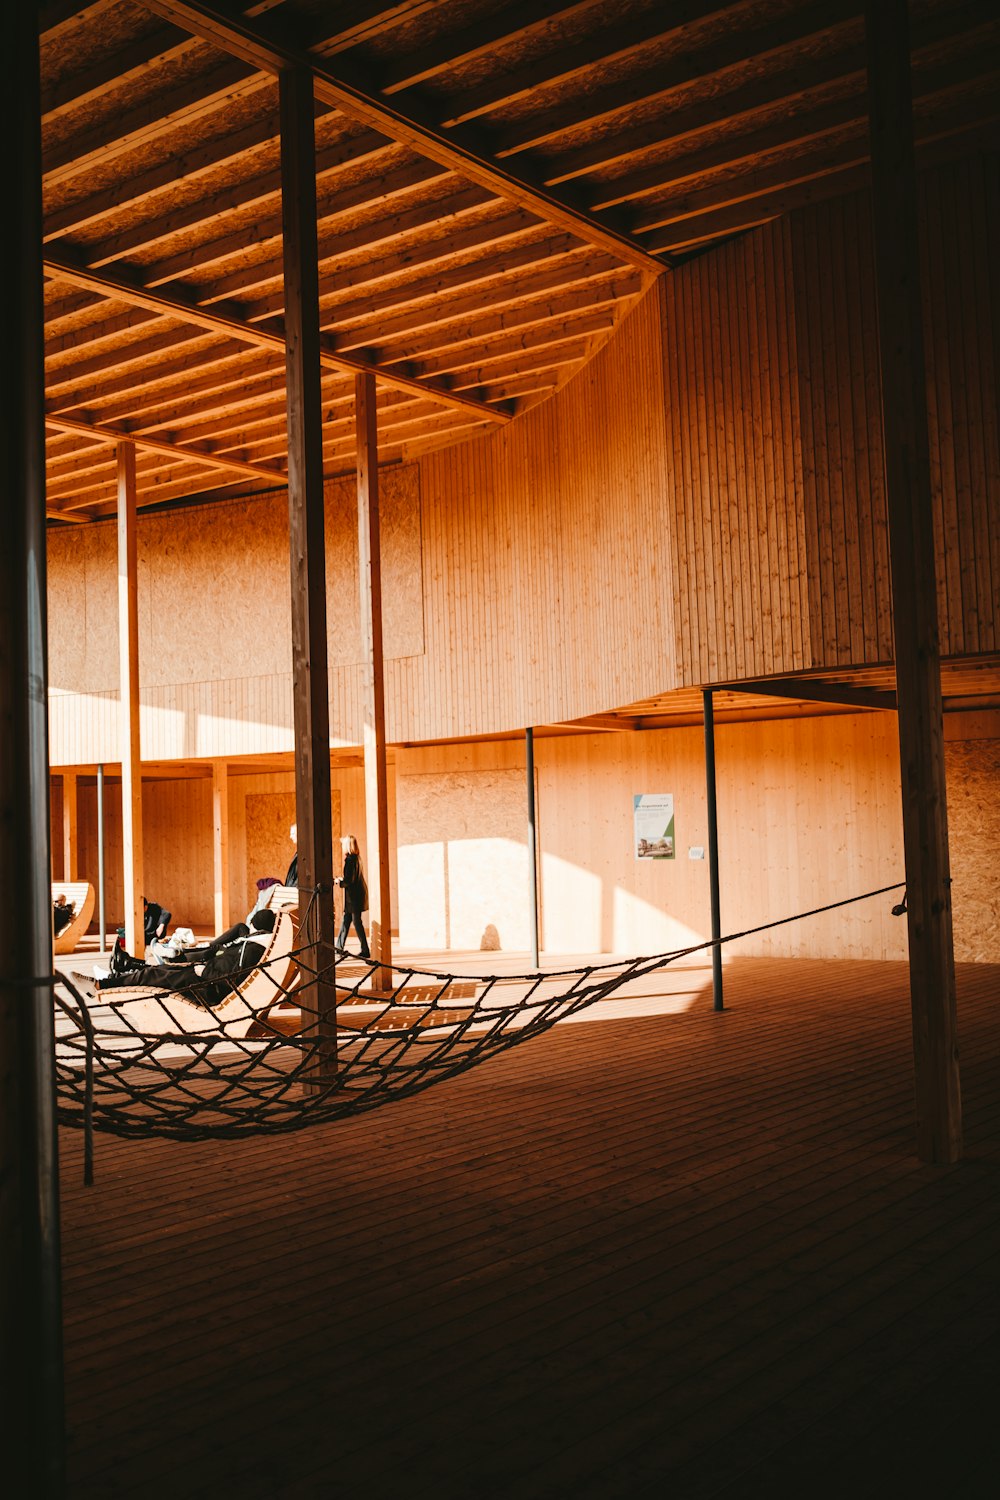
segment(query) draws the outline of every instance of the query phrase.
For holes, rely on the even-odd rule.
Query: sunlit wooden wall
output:
[[[891,612],[877,400],[877,356],[867,199],[860,195],[800,210],[662,278],[581,373],[557,394],[500,433],[384,471],[388,734],[395,741],[484,734],[600,712],[684,685],[892,659]],[[275,752],[292,746],[285,501],[279,496],[144,518],[140,525],[143,754],[147,759]],[[996,387],[1000,327],[998,159],[991,155],[936,171],[923,182],[928,381],[943,650],[950,655],[995,650],[1000,606],[1000,471]],[[117,758],[113,527],[104,524],[50,538],[53,763],[82,764]],[[350,482],[337,481],[328,494],[331,709],[334,740],[353,745],[360,737],[355,550]]]

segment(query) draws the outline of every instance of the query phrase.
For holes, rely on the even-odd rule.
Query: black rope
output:
[[[333,954],[320,954],[314,922],[318,892],[313,892],[305,914],[305,942],[271,956],[248,972],[226,976],[231,992],[213,1007],[206,1003],[220,980],[195,979],[187,989],[99,990],[89,1001],[65,975],[57,977],[57,1106],[60,1123],[84,1129],[85,1182],[93,1181],[94,1134],[97,1129],[130,1139],[157,1136],[191,1140],[244,1137],[264,1131],[284,1132],[366,1111],[455,1075],[600,1001],[625,985],[693,954],[899,889],[901,882],[790,916],[662,953],[562,970],[513,975],[456,975],[366,961],[361,975],[346,983]],[[272,948],[284,931],[279,911]]]

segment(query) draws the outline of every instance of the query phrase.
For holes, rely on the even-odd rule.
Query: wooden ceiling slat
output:
[[[861,13],[857,0],[814,0],[750,31],[739,29],[715,38],[701,48],[661,58],[643,70],[589,92],[575,109],[561,102],[497,132],[497,153],[503,158],[540,147],[570,129],[579,118],[589,125],[635,106],[637,100],[650,101],[689,86],[694,79],[705,81],[762,57],[810,44],[828,46],[837,32],[848,25],[856,38],[863,35]]]
[[[188,126],[195,120],[225,109],[238,99],[244,99],[264,89],[273,88],[273,80],[237,61],[227,61],[213,71],[210,80],[186,80],[168,93],[154,93],[124,115],[96,125],[81,136],[71,136],[59,146],[43,150],[43,184],[47,187],[84,176],[89,168],[103,164],[141,145],[147,145],[166,134],[182,120]]]
[[[161,242],[233,212],[246,211],[271,202],[276,217],[280,215],[280,172],[275,164],[249,178],[238,179],[225,189],[214,191],[209,204],[201,201],[174,208],[154,219],[145,219],[89,246],[86,255],[89,265],[100,266],[151,249]],[[317,150],[317,177],[321,178],[346,165],[357,165],[396,148],[375,132],[366,132]],[[209,262],[209,256],[195,252],[181,258],[182,269],[193,269],[195,265]]]
[[[498,11],[480,16],[473,23],[449,31],[383,71],[380,78],[381,92],[388,96],[428,80],[460,63],[464,63],[488,53],[493,57],[499,45],[514,40],[522,40],[536,30],[548,27],[553,19],[574,15],[599,5],[600,0],[520,0]]]
[[[520,211],[498,217],[490,216],[465,226],[462,215],[482,208],[481,188],[472,185],[445,202],[454,222],[442,226],[437,216],[441,205],[421,205],[394,215],[376,228],[335,236],[332,241],[325,236],[321,248],[321,307],[326,306],[334,293],[347,289],[360,294],[366,286],[418,269],[423,265],[442,261],[467,266],[475,263],[473,254],[462,257],[463,250],[473,252],[533,232],[536,242],[543,240],[547,229]],[[273,262],[217,278],[212,294],[230,295],[250,279],[255,286],[262,277],[275,281]],[[284,294],[280,291],[255,299],[247,310],[250,321],[282,311]],[[437,231],[433,237],[382,249],[385,244],[432,225]],[[385,306],[383,288],[367,302]]]
[[[505,307],[477,318],[470,318],[467,313],[453,314],[448,307],[449,317],[420,329],[419,351],[423,355],[458,347],[487,338],[556,321],[585,309],[618,304],[638,294],[642,288],[641,272],[614,270],[601,278],[549,294],[532,298],[514,293]],[[412,357],[414,346],[412,330],[404,325],[401,333],[410,335],[407,344],[395,345],[385,341],[392,336],[391,328],[374,320],[370,324],[352,331],[350,339],[360,345],[377,344],[381,361]],[[340,347],[351,347],[341,338]]]
[[[445,166],[578,235],[583,240],[606,249],[644,270],[658,273],[663,267],[609,222],[598,222],[549,191],[543,181],[526,166],[513,169],[495,158],[483,133],[464,128],[444,133],[431,109],[409,91],[405,112],[378,96],[377,80],[367,79],[359,63],[352,60],[349,77],[340,75],[327,60],[291,47],[262,24],[255,26],[217,5],[196,0],[144,0],[145,7],[255,66],[277,72],[290,65],[311,68],[317,97]]]
[[[675,0],[668,6],[657,5],[630,15],[611,14],[610,23],[579,39],[549,49],[520,63],[513,69],[492,71],[489,77],[469,88],[457,90],[450,98],[445,125],[456,125],[514,103],[535,90],[560,85],[639,48],[648,48],[650,44],[666,42],[693,23],[715,16],[727,8],[717,0]]]
[[[443,258],[443,267],[429,274],[388,287],[373,287],[367,294],[354,300],[346,300],[346,293],[356,290],[363,292],[370,283],[357,284],[357,278],[345,278],[343,285],[345,300],[339,300],[329,295],[331,278],[326,278],[321,295],[321,310],[325,326],[336,328],[338,320],[370,315],[373,304],[385,309],[424,301],[458,288],[465,291],[477,285],[502,286],[512,297],[516,297],[518,287],[525,284],[527,277],[513,277],[512,273],[526,266],[538,266],[539,274],[562,275],[563,271],[591,253],[567,235],[553,238],[535,238],[482,260],[452,264]],[[620,269],[620,262],[609,257],[602,257],[600,264]],[[386,269],[387,277],[400,269],[397,257],[392,257],[392,270]]]
[[[237,339],[263,347],[284,348],[283,334],[246,323],[238,313],[219,306],[212,310],[202,309],[191,294],[175,283],[168,291],[132,285],[123,278],[105,271],[99,272],[53,256],[49,250],[46,254],[46,268],[63,279],[79,285],[105,289],[111,296],[162,312],[213,332],[226,333]],[[472,396],[456,394],[436,384],[416,381],[397,372],[383,374],[375,370],[387,382],[420,389],[447,405],[475,405],[487,419],[502,423],[508,420],[508,414],[499,410],[486,408]],[[333,368],[360,370],[373,369],[372,363],[356,356],[320,352],[322,362]]]
[[[353,233],[357,247],[386,238],[401,232],[395,225],[396,219],[404,219],[408,212],[415,215],[418,223],[434,222],[440,214],[438,198],[389,215],[383,214],[383,204],[416,188],[451,189],[455,179],[436,164],[412,161],[383,176],[374,190],[370,183],[355,184],[349,190],[319,195],[319,224],[325,227],[349,210],[368,205],[375,227],[364,226]],[[274,215],[261,219],[249,232],[246,224],[238,224],[212,240],[191,245],[142,269],[144,285],[155,286],[189,274],[201,278],[207,270],[248,251],[249,246],[279,246],[279,253],[268,258],[264,265],[253,264],[247,268],[249,286],[280,278],[280,217]],[[352,235],[327,229],[318,246],[321,264],[338,254],[338,247]],[[478,207],[488,200],[483,189],[464,187],[458,195],[463,207]],[[227,277],[227,283],[239,279],[239,269]],[[213,287],[212,301],[219,297],[219,288]],[[372,192],[377,191],[377,201],[372,203]]]
[[[55,88],[43,89],[41,99],[41,115],[43,127],[95,98],[102,98],[110,86],[142,78],[152,65],[173,61],[193,51],[196,45],[193,38],[178,28],[169,25],[147,35],[114,53],[108,54],[81,74],[62,79]]]
[[[266,479],[280,479],[283,472],[230,458],[223,458],[214,452],[166,441],[157,437],[103,425],[87,424],[60,417],[46,417],[46,424],[64,431],[78,432],[85,431],[110,443],[116,443],[130,440],[143,449],[170,457],[199,463],[211,468],[219,468],[243,472]]]

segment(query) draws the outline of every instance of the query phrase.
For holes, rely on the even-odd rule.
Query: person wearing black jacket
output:
[[[147,986],[162,990],[179,991],[209,1008],[221,1005],[235,990],[242,978],[259,963],[267,948],[266,936],[274,930],[276,914],[267,908],[254,913],[250,929],[212,953],[203,965],[193,963],[143,966],[108,975],[97,984],[98,991]]]
[[[368,908],[368,891],[361,863],[358,842],[352,834],[341,839],[344,858],[343,875],[336,881],[344,890],[344,912],[336,947],[337,956],[346,957],[346,942],[352,922],[359,938],[361,947],[360,957],[365,960],[370,959],[370,951],[361,914]]]

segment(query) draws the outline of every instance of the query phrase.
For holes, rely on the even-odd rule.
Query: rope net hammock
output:
[[[156,1136],[198,1141],[286,1131],[358,1114],[458,1074],[685,957],[713,948],[712,940],[665,953],[557,971],[507,975],[456,975],[369,962],[348,982],[343,965],[319,964],[315,938],[292,947],[293,914],[280,913],[266,956],[249,973],[229,975],[223,999],[202,980],[178,988],[107,989],[87,998],[68,976],[55,975],[57,1112],[60,1123],[86,1130],[85,1176],[92,1175],[92,1134],[95,1129],[133,1138]],[[719,944],[894,890],[897,884],[724,937]],[[326,1020],[335,1006],[335,1028]]]

